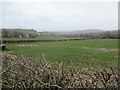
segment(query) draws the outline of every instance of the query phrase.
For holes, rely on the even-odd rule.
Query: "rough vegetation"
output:
[[[69,66],[65,66],[62,62],[60,63],[56,63],[50,64],[46,61],[44,57],[43,58],[42,60],[38,59],[37,62],[31,63],[29,59],[29,63],[23,56],[20,60],[15,54],[11,53],[4,53],[3,56],[3,71],[2,75],[3,83],[3,88],[14,88],[17,90],[17,89],[26,90],[26,88],[32,88],[30,89],[39,88],[57,88],[61,89],[70,88],[104,88],[110,90],[111,88],[116,89],[117,89],[120,82],[119,79],[120,74],[117,69],[110,67],[110,69],[108,71],[104,69],[102,70],[94,71],[93,69],[86,66],[85,68],[80,68],[79,66],[75,66],[71,63]],[[84,72],[81,70],[84,69]]]

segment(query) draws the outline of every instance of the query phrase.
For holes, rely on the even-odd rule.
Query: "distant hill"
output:
[[[43,32],[46,33],[53,33],[56,34],[54,33],[59,34],[57,33],[62,34],[76,34],[80,33],[78,34],[85,33],[93,33],[104,32],[106,30],[93,29],[87,29],[85,30],[81,30],[69,31],[61,31],[57,32],[51,31],[53,32],[47,31],[49,32]]]
[[[118,34],[118,30],[112,30],[108,31],[110,30],[106,30],[92,29],[88,29],[86,30],[81,30],[66,32],[40,32],[40,35],[43,36],[57,36],[70,37],[81,37],[94,38],[120,38],[120,36]]]
[[[94,29],[88,29],[86,30],[82,30],[76,31],[74,32],[81,33],[93,33],[104,32],[104,30]]]
[[[61,31],[57,32],[40,32],[41,35],[66,35],[73,34],[71,35],[78,34],[82,34],[91,33],[95,33],[104,32],[104,30],[92,29],[89,29],[85,30],[81,30],[71,31],[67,32],[69,31],[65,32],[63,31],[59,32]]]

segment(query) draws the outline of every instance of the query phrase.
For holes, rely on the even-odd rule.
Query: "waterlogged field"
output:
[[[46,42],[28,43],[22,43],[6,44],[7,48],[8,51],[12,51],[13,52],[17,55],[19,56],[23,55],[23,56],[27,57],[44,58],[49,62],[63,62],[67,64],[70,64],[68,63],[73,62],[73,64],[78,65],[84,66],[85,64],[89,66],[91,66],[95,68],[107,68],[111,66],[113,67],[117,67],[118,55],[118,39],[93,39],[89,40],[85,40],[75,41],[71,41],[53,42]],[[34,59],[33,61],[35,61]]]

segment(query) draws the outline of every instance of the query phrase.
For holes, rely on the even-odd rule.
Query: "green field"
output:
[[[102,68],[107,68],[111,66],[113,67],[117,67],[118,53],[118,39],[92,39],[90,40],[82,40],[78,41],[54,42],[44,42],[30,43],[26,43],[6,44],[8,51],[12,51],[19,56],[23,55],[23,56],[27,57],[28,56],[43,58],[44,57],[47,61],[52,62],[63,62],[67,64],[72,61],[74,65],[75,63],[77,66],[80,62],[81,65],[85,65],[85,64],[93,67]],[[57,37],[56,39],[58,39]]]
[[[56,40],[69,39],[81,39],[81,37],[52,37],[42,36],[38,36],[40,37],[32,38],[2,38],[2,40]]]

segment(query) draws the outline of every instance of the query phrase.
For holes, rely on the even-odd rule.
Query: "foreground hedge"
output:
[[[3,55],[3,64],[2,83],[3,83],[2,86],[4,88],[9,88],[20,89],[24,90],[27,88],[35,89],[36,88],[57,88],[61,89],[70,88],[103,88],[107,89],[114,88],[114,89],[118,88],[119,78],[120,74],[119,74],[117,69],[113,69],[111,66],[109,72],[107,70],[103,69],[104,70],[95,71],[88,67],[85,68],[83,73],[83,70],[78,66],[70,65],[66,66],[62,63],[57,63],[49,64],[43,57],[43,60],[39,60],[39,58],[36,63],[28,62],[23,56],[22,59],[17,58],[17,56],[11,53],[8,53]],[[30,57],[29,59],[31,59]]]

